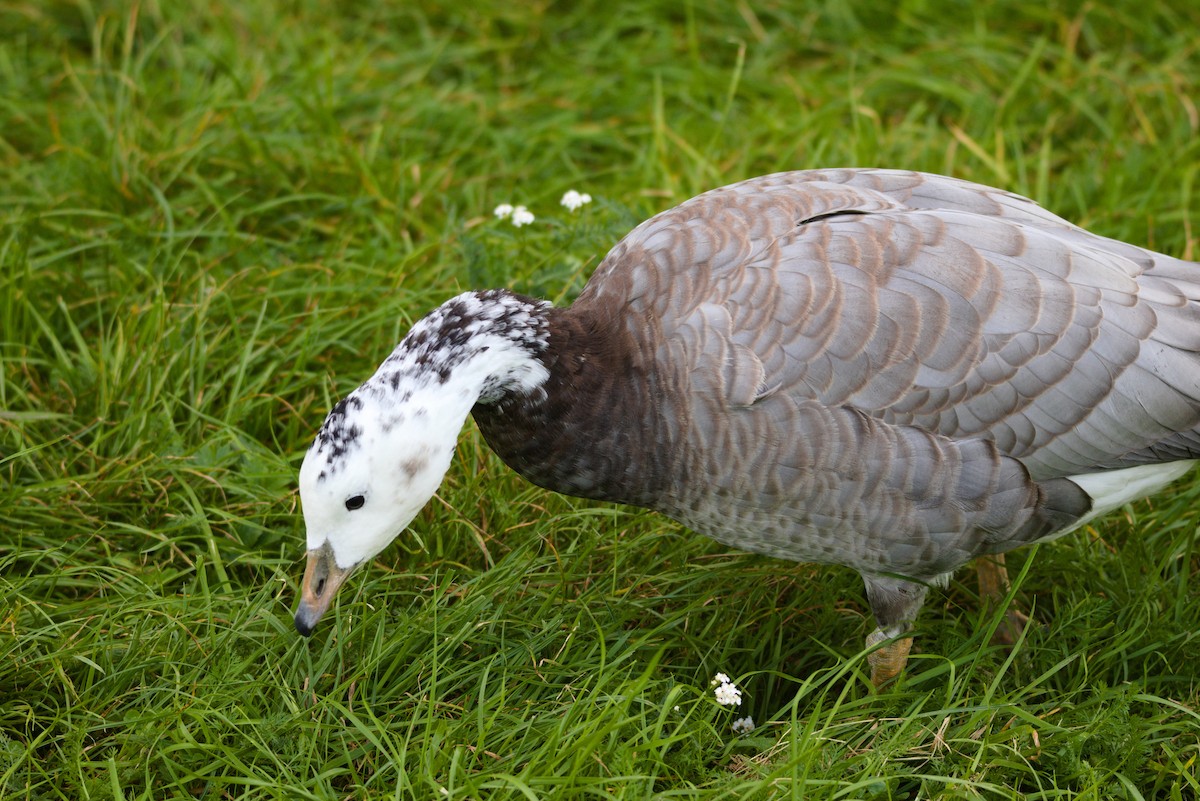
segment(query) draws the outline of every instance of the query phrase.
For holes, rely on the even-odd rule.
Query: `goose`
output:
[[[433,495],[449,467],[459,432],[470,414],[498,457],[530,482],[560,493],[653,509],[728,546],[786,560],[847,566],[861,574],[876,627],[866,639],[872,683],[895,679],[908,662],[912,625],[930,590],[971,560],[1057,537],[1181,477],[1200,457],[1200,265],[1092,234],[1016,194],[950,177],[885,169],[824,169],[769,174],[706,192],[640,224],[607,254],[573,304],[565,309],[500,288],[458,294],[418,321],[369,379],[333,406],[301,463],[299,486],[308,550],[294,626],[307,637],[349,574],[386,548]]]

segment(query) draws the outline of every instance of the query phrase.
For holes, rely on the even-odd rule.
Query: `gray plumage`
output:
[[[842,169],[778,173],[707,192],[639,225],[607,255],[573,306],[560,310],[500,292],[510,307],[545,324],[546,338],[528,352],[548,374],[537,387],[490,395],[471,410],[489,444],[510,466],[539,485],[565,493],[650,507],[731,546],[792,560],[843,564],[862,573],[883,634],[899,635],[919,609],[927,585],[981,554],[997,553],[1067,530],[1101,503],[1072,478],[1146,464],[1200,458],[1200,266],[1088,233],[1015,194],[945,177],[898,171]]]
[[[642,224],[611,251],[572,308],[552,312],[551,359],[590,359],[546,391],[561,397],[549,421],[520,401],[476,408],[475,415],[495,450],[535,482],[563,491],[650,506],[730,545],[795,560],[831,562],[929,580],[981,554],[1006,550],[1070,524],[1091,506],[1079,490],[1057,478],[1156,461],[1200,457],[1200,270],[1196,265],[1089,234],[1016,195],[945,177],[883,170],[823,170],[769,175],[705,193]]]

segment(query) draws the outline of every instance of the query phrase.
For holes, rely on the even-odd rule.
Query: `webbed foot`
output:
[[[913,637],[905,637],[893,641],[871,652],[867,658],[871,668],[871,682],[877,690],[894,679],[906,668],[913,641]],[[866,647],[871,648],[891,638],[879,628],[866,637]]]

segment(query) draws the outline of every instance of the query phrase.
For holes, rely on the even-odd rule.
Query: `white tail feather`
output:
[[[1070,527],[1057,532],[1041,541],[1054,539],[1078,528],[1093,520],[1129,503],[1156,493],[1188,472],[1199,460],[1180,460],[1079,475],[1068,477],[1091,497],[1093,504],[1091,511]]]

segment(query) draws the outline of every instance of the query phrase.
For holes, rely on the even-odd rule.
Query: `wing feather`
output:
[[[1200,266],[1090,234],[1017,195],[949,178],[883,170],[824,170],[768,176],[706,193],[639,226],[605,259],[579,301],[582,305],[616,293],[632,310],[660,323],[662,338],[685,337],[689,371],[699,377],[704,359],[718,359],[723,393],[735,404],[751,405],[768,386],[773,394],[858,409],[871,417],[956,439],[987,438],[1041,479],[1152,461],[1160,451],[1194,456],[1200,422]]]

